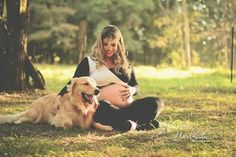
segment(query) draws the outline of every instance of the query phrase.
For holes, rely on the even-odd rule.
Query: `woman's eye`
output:
[[[89,85],[89,83],[87,82],[82,85]]]

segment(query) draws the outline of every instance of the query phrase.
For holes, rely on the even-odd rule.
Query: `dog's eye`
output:
[[[89,83],[87,82],[82,85],[89,85]]]

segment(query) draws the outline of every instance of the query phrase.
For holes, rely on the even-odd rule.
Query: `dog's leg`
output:
[[[68,119],[64,121],[63,120],[62,127],[64,129],[72,128],[73,126],[73,124],[72,120]]]
[[[19,124],[25,122],[33,122],[34,121],[36,117],[34,116],[36,116],[35,113],[30,110],[27,111],[22,115],[15,121],[14,122],[15,124]]]
[[[20,124],[24,122],[30,122],[34,121],[30,118],[24,115],[22,116],[17,120],[13,122],[16,124]]]
[[[20,119],[21,117],[25,115],[25,112],[19,112],[21,113],[12,114],[4,115],[0,115],[0,124],[9,123],[14,123]]]
[[[105,125],[98,123],[94,122],[93,125],[95,128],[100,130],[107,131],[112,131],[113,129],[111,126]]]
[[[73,124],[72,120],[69,119],[65,116],[60,115],[56,115],[49,123],[52,125],[56,127],[60,127],[64,129],[70,128],[74,125]]]

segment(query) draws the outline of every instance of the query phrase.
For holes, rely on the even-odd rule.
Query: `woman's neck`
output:
[[[106,66],[109,68],[113,68],[115,65],[113,61],[111,60],[113,59],[107,58],[106,57],[105,63],[106,61]]]

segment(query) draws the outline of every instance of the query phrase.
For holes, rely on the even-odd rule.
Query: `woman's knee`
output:
[[[150,110],[149,110],[151,118],[152,116],[152,120],[153,120],[160,114],[163,109],[164,105],[164,101],[158,97],[151,97],[147,98],[149,99],[149,105],[148,105]]]
[[[156,109],[157,107],[156,112],[157,117],[159,114],[160,114],[164,107],[164,101],[160,98],[156,97],[155,104],[156,102]]]
[[[163,109],[164,105],[164,101],[160,98],[158,97],[145,97],[145,98],[137,100],[136,103],[138,104],[135,104],[141,108],[145,108],[149,110],[147,111],[150,111],[160,114],[160,113]]]
[[[145,122],[143,123],[149,122],[155,119],[161,112],[163,108],[164,104],[163,100],[157,97],[147,97],[142,100],[142,105],[140,106],[144,107],[142,109],[142,117],[143,117],[141,122]]]
[[[157,97],[147,97],[143,99],[143,102],[142,102],[145,108],[148,108],[149,112],[156,113],[154,114],[159,115],[163,109],[164,105],[164,102],[161,98]]]

